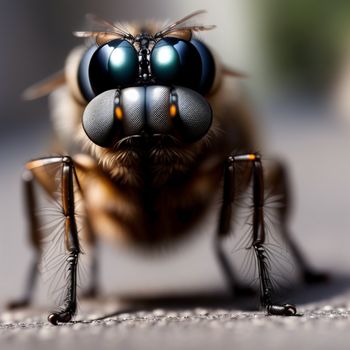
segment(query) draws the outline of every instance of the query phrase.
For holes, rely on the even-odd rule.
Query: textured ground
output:
[[[181,348],[192,349],[252,349],[257,348],[282,349],[348,349],[350,340],[350,294],[323,302],[304,305],[298,309],[302,315],[295,317],[266,316],[264,312],[243,311],[231,306],[221,307],[150,308],[152,309],[104,316],[119,306],[111,301],[100,302],[96,305],[81,305],[87,309],[79,317],[90,319],[56,327],[47,323],[46,316],[38,311],[32,315],[21,311],[14,314],[3,314],[0,324],[0,340],[2,349],[67,349],[78,346],[83,349],[177,349]],[[104,318],[98,319],[102,314]]]

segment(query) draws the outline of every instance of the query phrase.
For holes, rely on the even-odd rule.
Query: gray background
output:
[[[44,154],[51,135],[47,115],[46,99],[26,104],[19,99],[21,91],[30,84],[60,69],[69,50],[79,41],[71,36],[71,31],[84,27],[84,14],[90,12],[113,19],[178,18],[191,11],[202,8],[209,10],[203,22],[218,24],[218,29],[202,36],[222,56],[225,63],[250,73],[250,78],[242,83],[252,96],[252,105],[265,140],[264,154],[280,156],[289,166],[293,186],[294,208],[291,220],[291,231],[313,265],[320,269],[330,271],[334,277],[330,285],[317,288],[296,289],[289,298],[296,301],[301,309],[305,311],[305,317],[286,321],[276,318],[265,318],[263,313],[237,313],[229,307],[219,310],[195,310],[191,307],[181,313],[166,311],[108,319],[101,324],[93,323],[63,327],[54,330],[45,323],[44,309],[53,302],[46,297],[47,286],[41,285],[37,303],[43,308],[14,314],[3,313],[0,319],[0,340],[9,348],[34,346],[32,348],[64,347],[75,343],[93,348],[99,347],[152,348],[186,346],[190,348],[237,347],[247,348],[266,343],[270,348],[293,348],[297,346],[327,348],[332,344],[345,348],[348,343],[349,271],[350,192],[348,155],[350,128],[331,108],[324,97],[295,99],[287,94],[288,88],[277,78],[272,85],[266,70],[266,48],[261,44],[259,28],[259,14],[256,1],[129,1],[121,3],[114,1],[57,2],[41,1],[2,1],[0,5],[0,27],[2,35],[2,46],[0,58],[0,246],[0,304],[19,295],[31,255],[26,245],[25,228],[19,182],[23,164],[29,159]],[[102,287],[105,295],[146,295],[187,293],[224,288],[224,282],[214,259],[210,244],[213,230],[213,216],[202,225],[207,228],[205,235],[194,238],[171,253],[147,258],[121,248],[104,248],[102,267]],[[83,307],[82,317],[100,315],[116,309],[120,306],[109,300]]]

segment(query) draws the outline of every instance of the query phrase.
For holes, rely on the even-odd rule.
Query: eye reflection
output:
[[[124,50],[120,48],[116,48],[112,53],[110,57],[110,64],[116,67],[122,67],[126,62],[126,55]]]
[[[170,63],[176,59],[176,55],[173,49],[169,46],[164,46],[160,48],[159,49],[155,54],[155,58],[159,64],[161,64],[165,65]]]

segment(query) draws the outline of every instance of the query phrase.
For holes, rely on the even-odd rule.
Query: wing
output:
[[[215,25],[199,25],[191,24],[190,21],[194,18],[202,14],[206,13],[206,11],[204,10],[198,10],[168,25],[155,34],[155,39],[157,39],[176,33],[186,32],[186,33],[190,32],[190,33],[194,32],[210,30],[216,27]]]
[[[92,14],[87,14],[86,17],[88,22],[92,24],[92,26],[97,30],[89,31],[76,31],[72,33],[77,37],[84,38],[93,38],[99,46],[109,41],[116,39],[121,39],[121,38],[130,40],[134,39],[133,35],[126,30],[128,29],[123,28],[122,24],[118,23],[113,23],[96,15]]]
[[[66,83],[66,79],[65,75],[64,70],[62,70],[52,75],[33,85],[26,89],[22,94],[22,98],[26,100],[33,100],[47,95],[56,89],[60,86],[65,84]]]

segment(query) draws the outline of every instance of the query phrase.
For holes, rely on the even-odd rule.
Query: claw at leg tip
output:
[[[284,305],[283,305],[285,309],[285,315],[288,316],[293,316],[297,314],[297,310],[295,306],[295,305],[290,304],[286,304]]]
[[[294,304],[284,304],[282,305],[269,305],[267,308],[267,310],[268,314],[272,315],[281,316],[296,316],[297,314],[297,310]]]
[[[58,323],[57,315],[53,313],[51,313],[48,317],[48,321],[53,325],[57,325]]]

